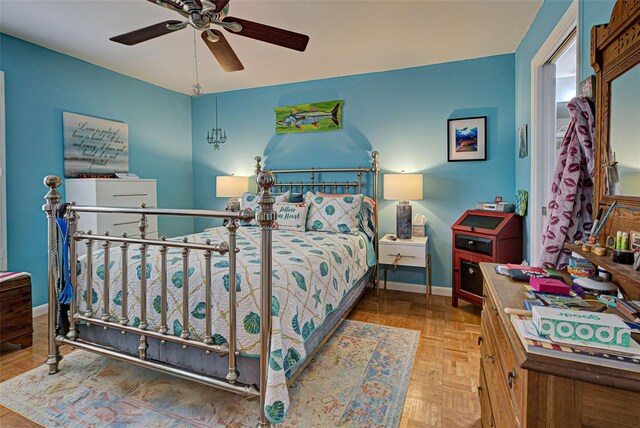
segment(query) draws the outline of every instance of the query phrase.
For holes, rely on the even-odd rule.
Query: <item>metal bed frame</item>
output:
[[[70,329],[65,335],[61,330],[58,280],[64,273],[58,254],[60,236],[57,225],[57,217],[61,202],[61,196],[57,189],[63,181],[57,176],[45,176],[44,183],[49,189],[43,206],[48,222],[48,249],[49,257],[48,280],[48,357],[45,363],[49,366],[49,374],[58,373],[61,356],[58,348],[63,344],[166,373],[251,398],[260,398],[259,428],[270,425],[265,413],[267,376],[270,351],[272,276],[272,232],[276,214],[273,209],[274,199],[271,189],[331,190],[335,193],[342,188],[347,194],[352,188],[360,194],[363,186],[362,177],[369,172],[372,176],[375,230],[374,247],[378,255],[378,195],[379,153],[373,151],[371,167],[276,170],[262,170],[260,157],[256,157],[255,171],[260,192],[258,203],[261,209],[256,215],[248,209],[237,212],[229,211],[148,208],[143,205],[138,208],[123,208],[68,205],[63,216],[68,225],[70,270],[70,283],[77,284],[77,272],[75,268],[78,258],[77,245],[83,242],[87,249],[86,311],[81,312],[78,304],[80,297],[75,286],[69,311]],[[239,353],[236,349],[236,287],[229,287],[229,339],[227,344],[217,345],[213,343],[211,328],[211,257],[214,252],[229,256],[229,278],[236,278],[236,257],[240,250],[236,244],[238,221],[249,221],[255,218],[261,230],[260,267],[260,386],[237,383],[236,359]],[[127,303],[128,271],[128,249],[137,244],[141,254],[140,265],[145,270],[147,250],[153,246],[160,248],[161,266],[161,325],[158,331],[147,329],[147,279],[145,274],[140,277],[140,324],[136,327],[130,324]],[[204,244],[191,242],[146,238],[147,218],[151,215],[227,219],[228,242],[212,243],[208,240]],[[161,345],[171,342],[181,345],[182,349],[195,348],[203,351],[208,355],[214,353],[222,357],[228,356],[228,373],[225,379],[201,374],[165,363],[147,359],[146,351],[151,340],[157,340]],[[122,253],[120,261],[122,269],[122,307],[119,323],[111,319],[109,304],[110,283],[109,269],[104,269],[103,286],[103,308],[94,310],[92,303],[93,285],[92,257],[94,243],[99,243],[104,253],[104,265],[109,266],[109,250],[112,244],[119,245]],[[191,251],[203,251],[205,259],[205,339],[200,341],[190,338],[189,325],[189,283],[188,279],[189,255]],[[178,337],[168,333],[166,308],[167,296],[167,248],[180,248],[184,275],[183,289],[182,334]],[[78,213],[102,213],[139,214],[140,237],[111,236],[107,230],[101,235],[77,230]],[[139,335],[138,357],[83,339],[76,322],[118,330],[123,334]],[[315,173],[357,173],[357,182],[316,182]],[[276,183],[276,175],[310,173],[310,182]],[[349,312],[352,306],[290,379],[296,377],[337,328]],[[372,268],[372,285],[378,289],[378,265]]]

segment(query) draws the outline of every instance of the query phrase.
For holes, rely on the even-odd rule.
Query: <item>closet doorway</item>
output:
[[[529,219],[530,223],[530,237],[529,260],[531,264],[537,265],[542,247],[542,240],[546,219],[547,205],[551,195],[550,190],[561,144],[570,120],[566,103],[576,96],[578,83],[579,46],[578,23],[578,1],[574,1],[531,62],[532,89],[531,122],[531,186]]]

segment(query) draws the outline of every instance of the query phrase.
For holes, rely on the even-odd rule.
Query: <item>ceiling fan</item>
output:
[[[310,38],[306,35],[238,18],[228,16],[229,0],[146,0],[153,3],[177,12],[187,19],[183,21],[170,20],[110,38],[109,40],[127,45],[133,45],[167,34],[183,29],[190,26],[201,32],[201,37],[225,72],[244,70],[243,66],[221,31],[211,28],[215,25],[223,28],[231,33],[299,51],[304,51]]]

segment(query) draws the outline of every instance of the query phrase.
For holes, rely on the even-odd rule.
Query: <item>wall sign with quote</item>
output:
[[[118,172],[128,172],[129,168],[128,155],[128,127],[126,123],[101,119],[93,117],[64,112],[63,117],[64,141],[64,173],[66,178],[78,177],[105,176],[114,174]]]

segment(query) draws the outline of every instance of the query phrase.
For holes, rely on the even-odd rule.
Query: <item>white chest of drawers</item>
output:
[[[156,179],[66,179],[65,184],[65,198],[67,202],[74,202],[79,205],[114,207],[139,207],[143,202],[148,207],[157,207]],[[104,214],[80,213],[78,224],[78,230],[86,231],[90,230],[95,234],[101,234],[108,230],[111,235],[120,235],[124,233],[131,237],[140,237],[140,232],[138,228],[139,216],[134,214]],[[150,216],[146,219],[148,224],[147,233],[148,238],[158,238],[157,216]],[[78,254],[83,255],[86,250],[81,244],[78,248]]]

